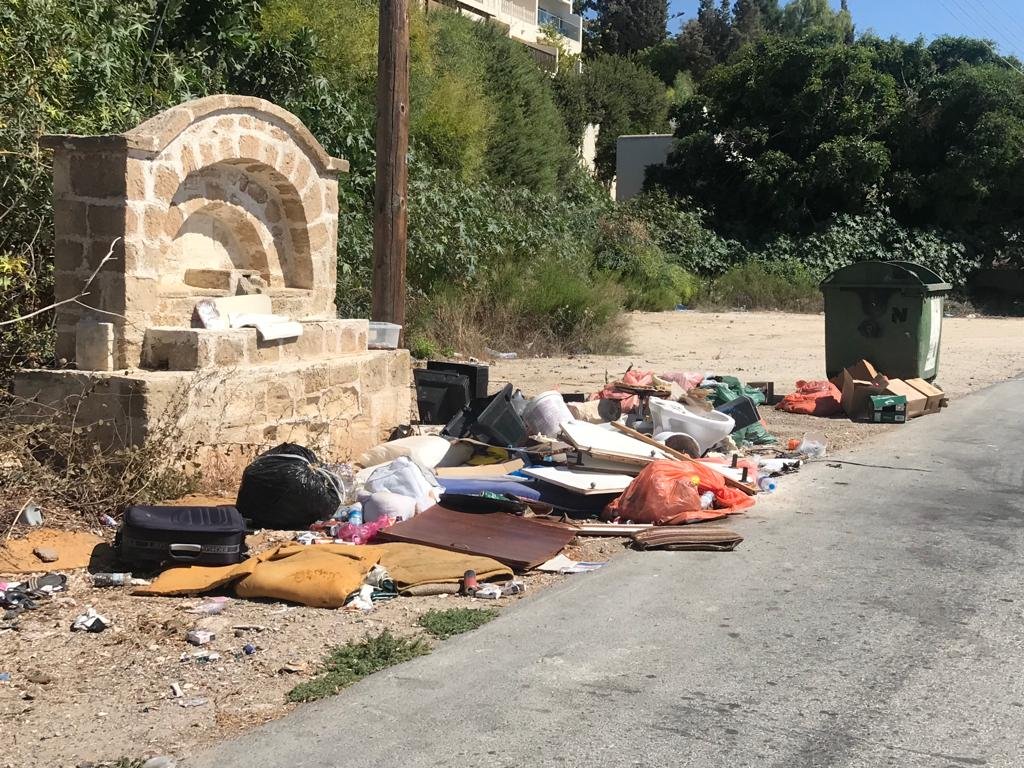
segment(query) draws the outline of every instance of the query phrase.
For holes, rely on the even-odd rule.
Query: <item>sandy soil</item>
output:
[[[657,372],[694,371],[736,376],[745,381],[774,381],[776,394],[791,392],[797,380],[824,378],[824,315],[751,312],[712,313],[692,312],[632,313],[627,317],[631,352],[616,356],[584,356],[492,362],[491,383],[512,382],[529,396],[552,388],[565,392],[595,392],[607,381],[619,377],[629,366]],[[1024,319],[976,318],[945,318],[937,384],[945,390],[954,406],[956,398],[981,388],[1024,373]],[[796,438],[811,430],[824,432],[833,448],[839,449],[896,426],[854,424],[844,418],[827,420],[796,416],[771,409],[761,409],[769,429],[781,439]]]
[[[200,601],[193,599],[132,597],[124,590],[91,588],[82,570],[70,573],[69,590],[21,617],[17,629],[0,630],[0,672],[10,672],[11,682],[0,682],[0,715],[7,726],[0,757],[2,768],[62,768],[127,756],[180,755],[286,712],[285,694],[296,684],[312,675],[327,648],[386,628],[398,633],[417,632],[417,617],[433,608],[456,606],[493,607],[496,603],[456,597],[399,598],[366,615],[254,601],[233,601],[223,615],[207,619],[188,612]],[[555,387],[565,392],[591,392],[632,365],[660,372],[690,370],[736,375],[744,380],[775,380],[777,393],[789,391],[797,379],[824,375],[823,317],[774,313],[702,313],[631,314],[628,319],[633,352],[622,356],[533,359],[497,362],[491,372],[492,385],[509,380],[529,395]],[[1024,320],[946,319],[940,381],[956,408],[956,398],[1024,371]],[[800,417],[763,408],[768,427],[783,440],[812,431],[824,431],[835,450],[894,427]],[[204,664],[180,660],[181,654],[197,650],[185,642],[185,632],[202,625],[218,633],[209,649],[222,654],[219,662]],[[99,635],[69,632],[72,619],[90,604],[111,619],[114,626]],[[604,560],[621,551],[624,541],[587,539],[568,552],[584,560]],[[544,587],[564,577],[540,574],[526,577],[528,593]],[[181,701],[204,698],[198,706],[182,707]],[[241,653],[246,642],[257,646],[253,655]],[[174,698],[172,683],[181,687],[183,698]],[[305,671],[282,672],[289,664]]]

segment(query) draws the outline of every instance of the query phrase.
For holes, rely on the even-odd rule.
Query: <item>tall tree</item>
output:
[[[629,55],[657,45],[667,38],[668,0],[588,0],[583,7],[595,12],[595,41],[599,50],[609,54]]]
[[[844,42],[852,39],[853,31],[852,17],[846,4],[838,11],[833,10],[828,0],[791,0],[782,11],[781,24],[782,32],[790,37],[810,36],[833,42]]]
[[[777,0],[736,0],[732,10],[732,24],[742,43],[751,42],[761,37],[766,32],[777,31],[780,23],[782,13]]]

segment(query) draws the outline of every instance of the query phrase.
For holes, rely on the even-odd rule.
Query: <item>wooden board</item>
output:
[[[628,475],[615,473],[608,473],[560,467],[536,467],[521,470],[524,475],[550,483],[582,495],[591,495],[617,493],[623,492],[632,482],[634,478]]]

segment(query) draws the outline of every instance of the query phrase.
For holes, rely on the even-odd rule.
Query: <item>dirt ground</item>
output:
[[[289,689],[314,675],[326,649],[387,630],[400,635],[419,633],[417,618],[428,610],[458,607],[501,608],[522,596],[487,601],[454,596],[398,598],[365,613],[318,609],[270,601],[232,600],[221,615],[206,617],[191,612],[203,599],[133,597],[126,588],[92,588],[85,570],[69,572],[68,589],[22,615],[15,630],[0,630],[0,672],[10,672],[11,682],[0,682],[0,716],[7,725],[0,752],[0,766],[7,768],[69,768],[127,757],[134,759],[159,755],[182,756],[202,746],[280,716],[296,706],[285,702]],[[626,539],[580,539],[566,550],[570,556],[587,561],[606,561],[624,548]],[[111,628],[97,634],[68,631],[72,620],[89,605],[111,620]],[[586,574],[566,576],[533,572],[523,576],[527,595],[565,578],[586,578]],[[186,632],[199,628],[214,631],[217,639],[200,649],[186,643]],[[250,547],[261,548],[286,539],[285,535],[250,537]],[[218,652],[221,659],[205,663],[181,657],[204,650]],[[257,647],[251,656],[242,651],[247,643]],[[176,697],[171,685],[177,683],[183,696]]]
[[[563,392],[597,392],[605,382],[619,377],[629,367],[658,372],[691,371],[735,376],[745,381],[774,381],[776,394],[792,392],[797,380],[825,378],[824,316],[767,312],[708,313],[689,311],[662,313],[631,313],[627,318],[631,352],[616,356],[579,356],[560,358],[532,358],[492,361],[491,384],[511,382],[529,396],[554,388]],[[973,391],[1024,373],[1024,319],[978,318],[945,318],[937,383],[952,400]],[[833,449],[841,449],[898,425],[855,424],[844,418],[816,419],[793,415],[771,409],[761,409],[769,430],[784,442],[812,430],[824,433]]]
[[[7,726],[0,751],[1,768],[64,768],[125,757],[137,758],[163,754],[180,756],[289,711],[285,696],[295,684],[313,675],[326,649],[386,629],[402,634],[418,632],[417,617],[430,609],[456,606],[499,607],[519,597],[487,602],[458,597],[399,598],[364,614],[290,606],[283,603],[233,600],[222,615],[207,618],[189,612],[199,599],[131,597],[126,590],[91,588],[84,570],[70,572],[68,590],[22,616],[16,629],[0,629],[0,673],[10,673],[10,682],[0,682],[0,714]],[[797,379],[823,376],[823,317],[774,313],[706,313],[633,314],[627,317],[634,350],[626,355],[499,361],[491,371],[492,385],[509,380],[529,395],[554,388],[567,392],[591,392],[632,365],[658,372],[694,370],[776,382],[776,392],[789,392]],[[1024,372],[1024,320],[946,319],[939,379],[955,409],[958,396]],[[783,439],[823,430],[835,450],[893,427],[800,417],[763,409],[768,428]],[[222,655],[217,662],[203,664],[180,657],[198,650],[186,643],[185,632],[198,627],[213,629],[218,636],[208,648]],[[622,551],[622,539],[586,539],[569,548],[568,554],[582,560],[605,560]],[[112,620],[111,628],[100,634],[70,633],[70,623],[89,605]],[[535,574],[526,576],[527,595],[564,578],[577,579],[588,577]],[[241,651],[248,642],[257,647],[251,656]],[[171,688],[176,682],[183,695],[177,699]],[[275,542],[264,535],[259,543],[266,546]],[[97,532],[110,539],[111,530]]]

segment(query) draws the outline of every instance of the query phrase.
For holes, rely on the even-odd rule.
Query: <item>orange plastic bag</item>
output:
[[[754,505],[754,499],[739,490],[727,487],[721,474],[696,462],[686,461],[658,460],[645,467],[623,494],[606,507],[603,518],[627,520],[636,523],[652,523],[658,525],[676,525],[720,519]],[[701,509],[700,496],[709,491],[716,495],[713,509]]]
[[[810,381],[801,380],[796,382],[797,391],[784,397],[782,401],[776,406],[777,409],[793,413],[826,417],[832,416],[842,412],[841,394],[837,387],[828,380]]]

